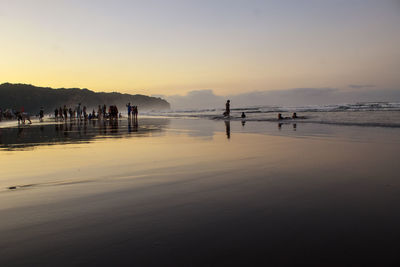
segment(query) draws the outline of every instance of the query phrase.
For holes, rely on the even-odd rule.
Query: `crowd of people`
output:
[[[17,119],[18,121],[18,123],[24,123],[27,121],[31,124],[30,116],[26,111],[25,113],[23,106],[19,111],[14,109],[6,109],[4,110],[0,108],[0,121],[4,120],[8,120]]]
[[[136,106],[132,106],[130,102],[126,105],[128,112],[128,116],[130,119],[132,115],[133,117],[133,119],[137,119],[138,113],[138,107]]]
[[[98,105],[97,113],[93,108],[92,112],[88,112],[86,105],[82,107],[80,102],[78,106],[73,109],[64,105],[64,107],[60,107],[54,110],[54,118],[64,120],[69,118],[72,119],[78,119],[78,120],[82,119],[86,120],[97,119],[114,119],[121,118],[122,116],[118,109],[117,105],[111,105],[107,107],[106,105]],[[136,109],[136,115],[137,113],[137,108],[135,105]]]
[[[91,112],[85,107],[80,103],[75,107],[67,107],[67,105],[54,109],[54,117],[56,121],[60,120],[75,119],[81,120],[104,119],[117,119],[122,117],[122,115],[119,111],[117,105],[111,105],[107,107],[106,105],[99,105],[97,111],[94,108]],[[27,121],[32,124],[29,113],[25,112],[23,106],[20,110],[12,109],[0,109],[0,121],[5,120],[10,120],[17,119],[19,123],[24,123]],[[137,121],[138,113],[138,106],[133,106],[129,103],[127,104],[128,112],[128,118],[132,118]],[[43,121],[45,115],[43,106],[41,107],[39,112],[35,115],[39,117],[39,121]]]

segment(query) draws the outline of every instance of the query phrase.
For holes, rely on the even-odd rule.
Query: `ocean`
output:
[[[294,111],[297,115],[304,118],[285,120],[281,122],[288,123],[311,123],[356,126],[389,127],[400,127],[400,102],[362,102],[361,103],[334,105],[319,105],[292,107],[274,106],[261,106],[253,107],[231,108],[231,115],[230,120],[242,120],[241,115],[243,111],[246,115],[246,121],[263,121],[278,122],[277,114],[281,113],[283,117],[291,117]],[[163,112],[142,112],[142,114],[154,116],[159,116],[181,118],[203,118],[217,120],[222,120],[227,119],[221,114],[225,111],[222,109],[208,109],[196,110],[192,109],[180,110],[174,110]]]

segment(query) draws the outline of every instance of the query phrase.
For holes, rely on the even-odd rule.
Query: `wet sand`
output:
[[[21,128],[0,128],[0,266],[181,266],[278,265],[379,265],[399,263],[400,190],[398,154],[400,148],[399,129],[302,124],[253,122],[242,123],[193,119],[160,119],[144,118],[135,126],[122,119],[116,124],[87,124],[65,123],[35,124]]]

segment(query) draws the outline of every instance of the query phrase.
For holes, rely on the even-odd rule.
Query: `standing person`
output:
[[[58,109],[57,107],[54,111],[54,115],[56,120],[58,119]]]
[[[98,107],[98,109],[97,118],[100,119],[101,119],[102,109],[100,104]]]
[[[63,108],[59,107],[59,111],[58,114],[59,112],[59,116],[62,120],[63,118],[63,114],[62,109]]]
[[[230,100],[227,100],[226,105],[226,109],[224,113],[223,114],[224,116],[229,117],[230,115]]]
[[[44,113],[43,107],[40,108],[39,116],[39,120],[42,122],[43,121]]]
[[[77,117],[80,121],[82,113],[81,108],[81,103],[79,103],[76,110],[77,110]]]
[[[3,113],[2,109],[0,107],[0,121],[2,121]]]
[[[103,118],[106,118],[106,106],[104,103],[103,108]]]
[[[127,106],[128,114],[129,119],[131,116],[132,107],[130,103],[130,102],[125,106]]]
[[[87,110],[86,106],[83,106],[83,116],[85,120],[86,120],[88,116],[87,111]]]
[[[67,119],[68,110],[65,104],[63,110],[64,116],[64,120],[68,120]]]
[[[134,109],[134,116],[137,122],[138,116],[138,106],[135,106]]]
[[[72,120],[73,116],[73,111],[71,107],[70,107],[68,111],[69,111],[70,116],[70,120]]]

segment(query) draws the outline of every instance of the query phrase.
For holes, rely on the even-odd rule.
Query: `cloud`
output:
[[[164,97],[171,105],[173,109],[199,109],[214,108],[219,106],[224,103],[225,97],[221,96],[215,95],[212,90],[194,90],[196,91],[191,91],[186,94],[188,95],[183,96],[179,95],[175,95]]]
[[[378,101],[400,101],[400,90],[388,89],[384,90],[375,88],[349,91],[332,88],[298,88],[282,90],[262,91],[254,91],[241,94],[221,96],[216,94],[211,90],[200,90],[192,91],[183,96],[179,95],[168,96],[164,98],[171,103],[172,108],[176,110],[181,109],[196,109],[219,108],[224,108],[226,99],[230,99],[232,107],[267,106],[295,106],[314,105],[333,104]]]
[[[354,89],[367,88],[371,88],[376,87],[376,85],[372,85],[370,84],[363,85],[351,84],[347,86]]]

